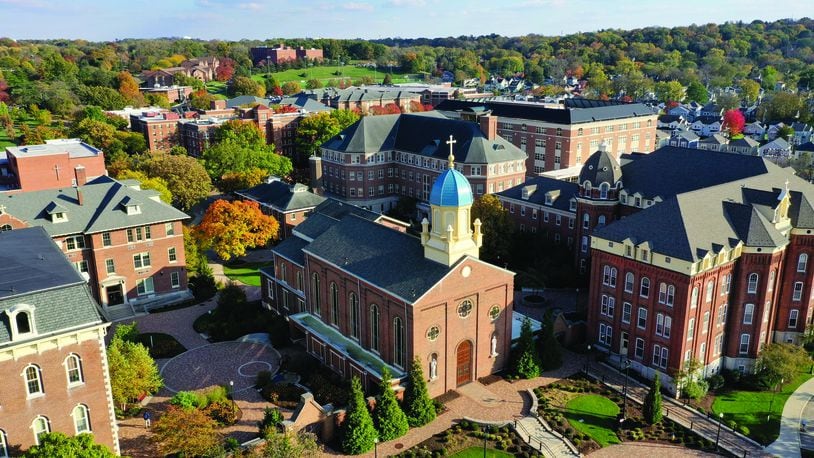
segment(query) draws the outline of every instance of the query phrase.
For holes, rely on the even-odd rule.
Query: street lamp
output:
[[[486,434],[483,434],[483,457],[486,458],[487,458],[487,441]]]
[[[375,438],[374,439],[374,458],[378,458],[377,447],[379,442],[379,438],[377,437]]]
[[[716,451],[718,450],[719,440],[720,436],[721,426],[724,414],[722,413],[723,412],[719,413],[719,420],[717,432],[716,437],[716,443],[715,448],[716,446]]]
[[[624,421],[626,413],[627,394],[628,378],[628,370],[631,365],[629,360],[625,359],[623,362],[625,373],[623,392],[623,398],[622,421]]]
[[[235,404],[234,391],[234,381],[230,380],[229,382],[230,388],[230,392],[232,400],[232,404],[233,410],[235,410],[236,402]]]
[[[591,344],[588,344],[587,347],[586,369],[586,376],[590,369],[591,353]]]

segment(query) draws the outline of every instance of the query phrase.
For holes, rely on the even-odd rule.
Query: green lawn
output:
[[[348,78],[353,80],[367,76],[373,78],[376,83],[381,83],[387,71],[387,68],[377,68],[374,72],[373,68],[357,67],[353,65],[347,65],[343,66],[318,66],[302,69],[291,69],[279,72],[271,73],[280,84],[290,81],[299,82],[304,87],[306,81],[310,79],[318,79],[324,84],[333,79]],[[394,69],[392,76],[393,83],[415,82],[421,80],[421,75],[413,74],[402,74],[398,70]],[[259,82],[264,83],[265,72],[259,70],[251,77]],[[339,75],[333,74],[338,71],[342,73]]]
[[[28,127],[33,129],[39,125],[39,121],[29,117],[26,117],[22,123],[19,119],[14,121],[15,127],[15,132],[18,137],[22,132],[21,128],[23,124],[27,125]],[[13,140],[8,137],[7,132],[5,128],[0,128],[0,149],[3,149],[8,146],[17,146],[17,141]]]
[[[215,97],[219,99],[227,99],[226,90],[226,83],[218,81],[211,81],[206,84],[206,90]]]
[[[484,457],[483,447],[470,447],[454,454],[450,457],[469,458],[480,458]],[[505,452],[487,448],[486,457],[491,458],[510,458],[515,455]]]
[[[247,285],[254,286],[260,286],[261,284],[259,270],[261,268],[271,265],[271,263],[242,263],[244,264],[224,265],[224,274],[233,281],[240,282]]]
[[[574,429],[589,436],[603,447],[613,444],[621,443],[615,432],[617,427],[617,416],[620,410],[616,403],[602,396],[593,394],[576,397],[568,402],[563,413]]]
[[[780,419],[785,402],[798,387],[813,375],[801,373],[790,383],[784,386],[780,392],[766,391],[755,391],[737,390],[725,392],[716,396],[712,406],[714,414],[724,413],[724,421],[734,420],[738,426],[746,426],[749,430],[749,436],[759,442],[766,444],[773,442],[778,437],[779,431]]]

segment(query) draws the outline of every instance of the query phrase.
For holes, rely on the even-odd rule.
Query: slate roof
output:
[[[304,254],[302,250],[310,243],[299,237],[293,236],[295,237],[289,237],[282,241],[274,247],[273,252],[301,266],[304,266]],[[273,276],[273,266],[270,271]]]
[[[298,225],[293,230],[295,234],[298,234],[310,239],[313,239],[320,235],[337,221],[350,214],[353,214],[372,221],[376,221],[382,216],[376,213],[332,198],[328,198],[314,209],[307,219]]]
[[[9,317],[4,311],[18,304],[26,304],[34,307],[34,323],[37,334],[33,338],[54,334],[66,329],[96,325],[103,321],[85,281],[68,261],[43,228],[36,227],[0,232],[0,348],[11,341]]]
[[[441,280],[452,268],[425,258],[423,249],[418,238],[357,216],[351,215],[336,223],[302,250],[309,253],[336,265],[352,274],[408,301],[412,301],[418,298]]]
[[[590,155],[584,164],[579,176],[579,183],[591,182],[592,186],[597,187],[602,183],[608,183],[612,188],[622,178],[622,169],[613,154],[606,151],[599,150]]]
[[[640,103],[596,106],[584,108],[551,108],[540,104],[522,103],[507,101],[485,101],[445,100],[436,106],[436,110],[454,112],[480,106],[490,109],[493,115],[501,117],[533,120],[567,125],[635,117],[652,116],[656,114],[652,108]]]
[[[271,207],[282,212],[294,211],[307,209],[315,207],[324,201],[324,197],[319,196],[308,190],[307,186],[297,183],[292,185],[283,182],[278,179],[274,179],[273,181],[260,184],[256,186],[245,190],[237,191],[236,194],[243,197]]]
[[[516,186],[497,193],[498,196],[531,203],[539,205],[545,205],[545,197],[546,193],[551,191],[559,193],[552,203],[550,207],[565,211],[570,211],[570,199],[578,193],[579,184],[542,176],[535,176],[527,179],[527,181],[521,185]],[[531,192],[527,199],[523,199],[523,189],[528,187]]]
[[[449,147],[445,142],[451,134],[455,139],[454,152],[456,162],[471,164],[485,164],[515,160],[525,160],[528,155],[512,144],[499,136],[492,140],[487,139],[481,131],[479,125],[473,122],[450,119],[435,111],[416,114],[366,116],[323,144],[323,148],[343,152],[367,153],[388,150],[400,150],[438,159],[446,160],[449,154]]]
[[[796,151],[799,152],[814,152],[814,142],[809,141],[809,142],[804,143],[796,147]]]
[[[743,137],[738,139],[729,141],[729,147],[744,147],[751,148],[759,146],[759,142],[755,140],[750,137]]]
[[[270,102],[268,99],[258,97],[249,95],[243,95],[232,98],[226,101],[226,107],[228,108],[241,107],[239,106],[258,104],[268,106]]]
[[[32,226],[41,226],[52,236],[109,231],[129,227],[187,219],[189,216],[167,204],[153,199],[156,194],[153,190],[138,190],[123,184],[112,178],[104,176],[96,179],[80,187],[0,194],[0,206],[4,206],[6,212]],[[52,204],[63,208],[68,220],[56,223],[52,222],[47,210]],[[141,206],[141,213],[128,215],[123,203],[131,200],[139,202]],[[79,205],[77,198],[77,190],[83,194],[83,204]]]
[[[708,137],[702,139],[698,142],[704,144],[721,145],[725,145],[728,143],[728,139],[724,135],[716,133]]]
[[[279,103],[279,105],[290,105],[302,110],[309,112],[333,111],[333,108],[326,106],[326,105],[311,98],[307,94],[301,93],[296,95],[288,97],[284,97]]]

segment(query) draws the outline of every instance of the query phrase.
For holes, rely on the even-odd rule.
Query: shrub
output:
[[[297,407],[304,390],[298,386],[285,383],[271,383],[264,386],[261,391],[262,397],[268,401],[280,407],[288,408],[292,409]]]
[[[709,389],[713,391],[717,391],[723,387],[725,383],[725,380],[723,376],[719,374],[715,374],[707,379]]]
[[[262,388],[271,383],[272,376],[270,371],[259,371],[256,377],[255,384],[255,388]]]
[[[729,428],[733,429],[733,430],[737,428],[737,423],[733,420],[728,420],[726,423]]]
[[[738,431],[742,434],[746,436],[749,436],[750,432],[750,430],[747,426],[743,425],[738,428]]]
[[[227,451],[232,452],[237,451],[240,447],[240,442],[236,439],[232,437],[227,437],[224,442],[224,449]]]
[[[224,386],[218,386],[213,387],[204,393],[207,406],[213,403],[225,402],[229,400],[228,393],[228,389]]]
[[[206,414],[221,426],[233,425],[237,420],[237,410],[235,405],[229,401],[221,401],[210,404],[205,410]]]
[[[188,391],[180,391],[171,398],[170,403],[183,409],[188,410],[199,407],[199,400],[198,395],[192,392]]]

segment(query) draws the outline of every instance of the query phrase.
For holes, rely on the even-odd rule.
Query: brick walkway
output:
[[[643,457],[674,458],[697,457],[719,457],[720,455],[700,451],[681,447],[650,443],[624,443],[610,446],[600,449],[590,454],[590,458],[620,458]]]
[[[699,435],[711,441],[715,442],[718,434],[719,426],[718,422],[682,405],[673,399],[665,396],[662,401],[666,417],[685,427],[690,429]],[[742,456],[747,453],[750,457],[773,456],[764,451],[763,447],[723,425],[720,429],[720,436],[719,443],[722,448],[737,456]],[[591,364],[590,371],[591,376],[596,378],[618,392],[622,392],[625,377],[616,370],[602,363]],[[628,377],[628,398],[642,405],[649,388],[630,377]]]

